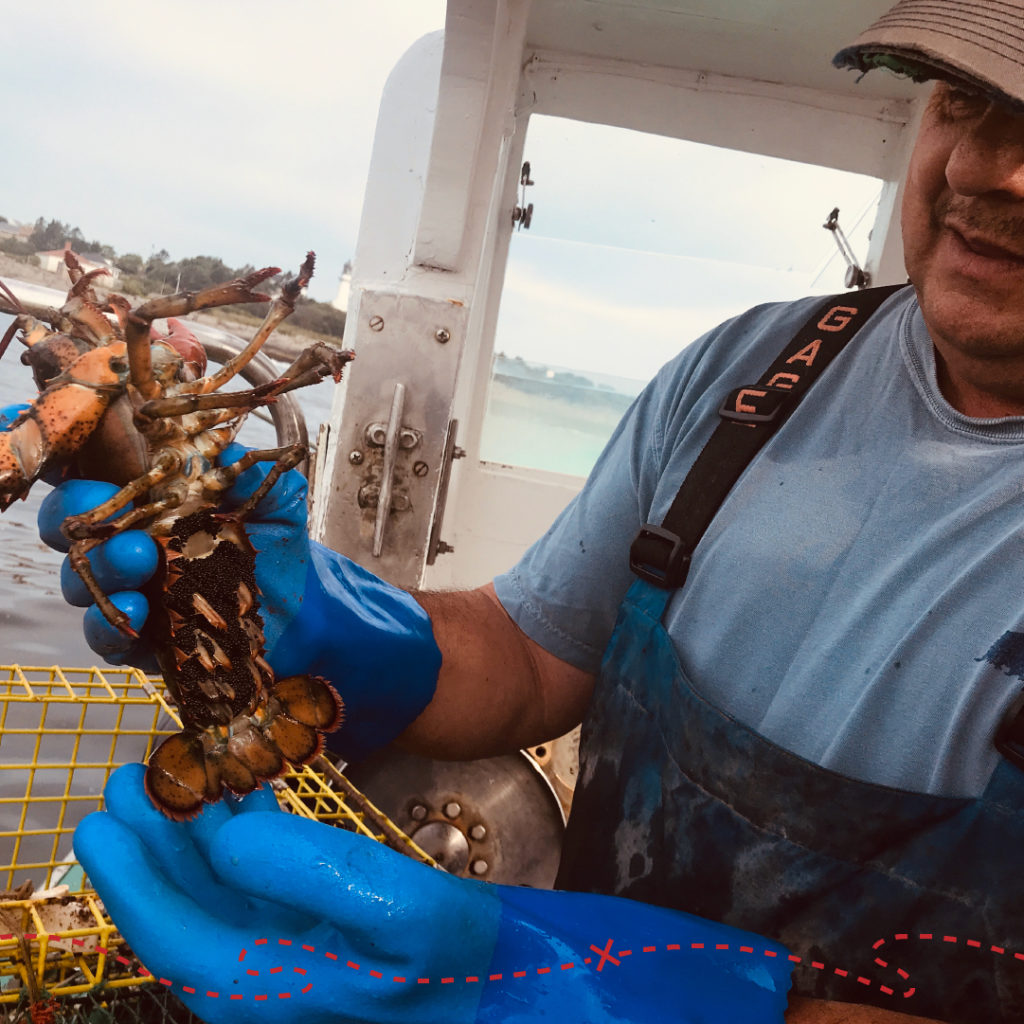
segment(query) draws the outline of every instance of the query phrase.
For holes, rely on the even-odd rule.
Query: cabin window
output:
[[[535,204],[530,229],[513,231],[496,333],[488,403],[481,443],[482,460],[586,476],[629,402],[664,362],[718,323],[758,303],[843,291],[846,268],[833,236],[822,227],[833,208],[859,262],[864,263],[882,182],[867,176],[611,127],[538,115],[530,119],[525,151],[534,184],[525,189],[525,202]]]

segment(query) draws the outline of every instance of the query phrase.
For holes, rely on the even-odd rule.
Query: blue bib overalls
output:
[[[557,887],[613,894],[679,909],[779,939],[802,961],[794,973],[794,992],[820,998],[869,1003],[910,1014],[972,1024],[1020,1024],[1024,1015],[1024,773],[1003,759],[983,795],[975,799],[946,798],[895,790],[842,777],[775,746],[706,702],[686,678],[660,618],[671,594],[639,579],[628,593],[603,662],[581,741],[581,767]]]
[[[844,777],[773,744],[703,699],[699,680],[688,680],[662,621],[675,587],[684,584],[688,559],[732,484],[792,406],[832,358],[892,289],[828,299],[756,385],[735,390],[722,405],[723,422],[695,463],[661,527],[646,526],[633,545],[632,565],[639,575],[624,599],[583,726],[580,771],[557,886],[613,894],[678,909],[772,937],[786,944],[797,959],[793,991],[813,997],[876,1005],[900,1012],[968,1024],[1024,1023],[1024,770],[1002,758],[982,796],[965,800],[897,790]]]

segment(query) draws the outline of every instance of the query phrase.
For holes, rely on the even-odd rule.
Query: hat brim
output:
[[[833,64],[838,68],[854,69],[864,73],[876,69],[882,69],[918,83],[929,81],[942,81],[986,95],[990,98],[1007,106],[1019,113],[1024,113],[1024,100],[1011,96],[993,84],[980,79],[932,57],[926,57],[907,48],[870,46],[851,46],[834,55]]]
[[[880,66],[917,81],[942,80],[982,93],[1018,112],[1024,112],[1024,0],[994,0],[990,3],[978,3],[973,0],[901,0],[833,58],[833,65],[866,72]]]

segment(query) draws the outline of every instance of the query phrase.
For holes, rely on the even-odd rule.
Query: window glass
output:
[[[857,259],[864,262],[882,183],[870,177],[595,124],[535,115],[530,121],[526,149],[534,184],[525,188],[525,202],[535,204],[530,229],[513,231],[499,319],[481,455],[485,460],[585,476],[630,401],[663,363],[713,326],[758,303],[845,290],[846,267],[832,233],[822,228],[834,206]]]

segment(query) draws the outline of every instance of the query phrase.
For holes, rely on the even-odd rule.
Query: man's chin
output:
[[[1004,360],[1017,357],[1024,361],[1024,287],[1020,291],[999,289],[994,295],[989,288],[980,287],[957,276],[949,276],[943,280],[929,279],[917,291],[925,323],[934,341],[944,342],[968,357]]]

